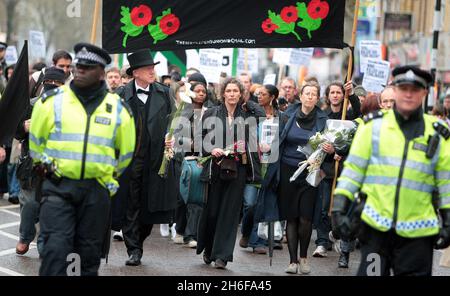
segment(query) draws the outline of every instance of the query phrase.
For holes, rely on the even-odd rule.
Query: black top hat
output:
[[[135,70],[139,68],[147,66],[156,65],[160,63],[161,62],[154,62],[153,58],[150,51],[151,50],[145,49],[132,53],[127,56],[128,61],[130,65],[126,72],[129,76],[132,76],[133,72],[133,70]]]
[[[79,43],[74,46],[75,56],[75,60],[73,61],[77,64],[88,66],[92,66],[99,65],[103,67],[111,63],[111,58],[108,53],[108,52],[101,48],[91,44],[87,43]]]

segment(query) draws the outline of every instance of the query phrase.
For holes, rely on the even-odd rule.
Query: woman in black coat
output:
[[[257,155],[256,142],[252,142],[251,137],[256,141],[257,125],[256,119],[252,120],[248,117],[264,115],[255,113],[254,110],[248,110],[241,102],[244,89],[237,79],[228,79],[222,87],[223,104],[207,110],[203,117],[202,143],[203,147],[203,157],[212,156],[211,160],[204,166],[204,175],[209,184],[206,200],[200,221],[198,235],[197,254],[203,253],[203,261],[208,264],[215,260],[215,268],[224,269],[227,263],[233,260],[233,254],[243,197],[243,193],[246,182],[258,182],[260,178],[260,166]],[[233,151],[233,155],[226,155],[229,150]]]

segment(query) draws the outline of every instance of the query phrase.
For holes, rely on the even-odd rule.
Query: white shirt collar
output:
[[[145,94],[140,93],[142,94],[137,94],[138,99],[142,101],[145,104],[148,98],[149,97]],[[150,89],[150,85],[147,86],[147,88],[143,88],[138,85],[136,81],[135,80],[135,85],[136,93],[138,89],[141,89],[145,91],[149,91]]]

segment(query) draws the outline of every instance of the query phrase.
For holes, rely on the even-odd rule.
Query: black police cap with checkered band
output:
[[[92,66],[99,65],[104,67],[112,62],[111,58],[108,52],[101,48],[91,44],[87,43],[79,43],[74,46],[75,56],[74,63],[79,65]]]

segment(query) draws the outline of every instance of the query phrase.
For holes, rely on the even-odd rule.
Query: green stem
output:
[[[123,40],[123,44],[122,44],[125,49],[126,47],[127,39],[129,35],[127,34],[126,34]]]
[[[171,139],[173,136],[177,120],[185,106],[185,102],[182,101],[177,109],[174,114],[171,122],[168,134],[168,139]],[[164,177],[166,176],[166,170],[169,160],[166,156],[165,157],[166,153],[163,154],[163,158],[158,174],[159,176]],[[167,148],[165,148],[164,152],[167,152]]]
[[[297,39],[301,42],[302,41],[301,37],[294,31],[291,32],[297,37]]]
[[[308,31],[308,36],[311,40],[312,38],[311,32],[309,29]]]

